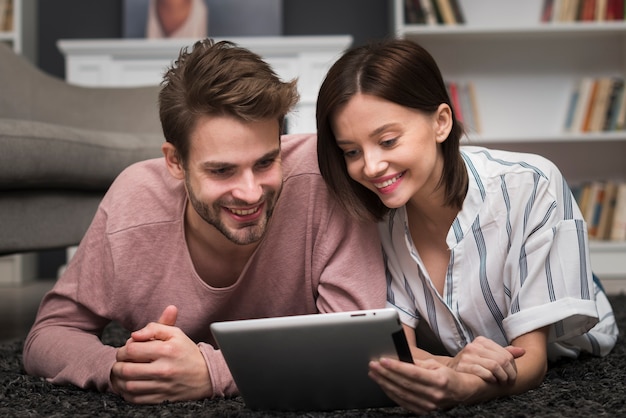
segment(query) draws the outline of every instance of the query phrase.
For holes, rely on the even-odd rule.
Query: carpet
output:
[[[413,415],[400,408],[389,408],[320,412],[261,412],[248,410],[240,397],[225,399],[167,403],[147,406],[130,404],[115,395],[82,390],[71,386],[54,386],[42,379],[25,375],[21,363],[22,340],[15,340],[0,345],[0,416],[5,417],[188,417],[303,417],[315,418],[344,417],[405,417]],[[576,360],[562,360],[551,365],[544,381],[538,388],[520,395],[502,398],[474,406],[459,406],[449,410],[432,413],[429,417],[535,417],[626,416],[626,350],[624,332],[626,328],[626,295],[610,296],[620,330],[620,334],[615,349],[605,358],[584,356]],[[114,326],[107,329],[103,338],[106,343],[119,346],[125,341],[128,332]]]

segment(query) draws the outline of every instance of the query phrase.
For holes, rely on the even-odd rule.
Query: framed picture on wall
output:
[[[256,36],[281,36],[283,31],[282,13],[283,7],[282,0],[123,0],[123,36],[127,38],[160,38],[169,37],[202,38],[207,36],[224,38],[231,37]]]

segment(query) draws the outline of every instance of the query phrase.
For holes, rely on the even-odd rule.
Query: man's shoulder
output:
[[[181,182],[173,178],[168,172],[163,158],[158,158],[135,163],[123,170],[111,186],[102,202],[101,207],[107,212],[110,222],[121,223],[113,228],[127,227],[132,224],[143,223],[162,222],[170,218],[174,219],[181,213],[184,202],[184,190]]]
[[[471,164],[470,168],[474,168],[478,170],[481,176],[494,177],[498,177],[504,175],[512,175],[521,174],[536,175],[547,180],[552,180],[562,177],[558,167],[550,160],[540,155],[529,153],[492,149],[481,147],[469,146],[465,146],[461,148],[466,160],[466,164]]]
[[[281,149],[283,169],[285,179],[296,175],[309,174],[320,175],[317,158],[317,138],[315,134],[292,134],[282,136],[281,141]]]

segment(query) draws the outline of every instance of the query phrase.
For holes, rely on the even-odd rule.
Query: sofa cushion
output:
[[[6,190],[25,189],[64,189],[105,190],[123,169],[133,163],[138,161],[162,156],[161,151],[164,136],[156,134],[133,134],[97,131],[26,120],[0,119],[0,185],[0,189]]]

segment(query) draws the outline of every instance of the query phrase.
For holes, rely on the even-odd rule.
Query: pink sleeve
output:
[[[386,304],[386,283],[382,253],[382,249],[377,229],[375,223],[359,223],[352,221],[336,209],[329,218],[329,222],[320,252],[315,254],[314,263],[325,259],[325,264],[320,266],[318,293],[316,304],[320,312],[328,312],[383,308]]]
[[[31,375],[46,377],[50,382],[58,384],[72,384],[82,388],[90,388],[102,391],[110,390],[110,370],[115,361],[116,348],[104,345],[98,337],[109,322],[106,309],[108,298],[104,296],[106,287],[111,285],[109,264],[106,260],[109,254],[101,232],[104,225],[104,215],[99,211],[83,240],[91,250],[87,252],[82,244],[64,274],[57,282],[54,287],[43,299],[35,322],[25,341],[23,352],[23,362],[26,372]]]
[[[208,366],[213,392],[213,397],[226,397],[233,396],[239,393],[229,369],[221,352],[209,344],[203,343],[198,344]]]

